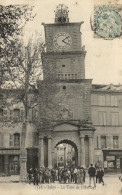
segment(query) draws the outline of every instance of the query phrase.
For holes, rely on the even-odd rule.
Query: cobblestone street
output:
[[[34,195],[49,195],[47,194],[59,195],[63,193],[64,194],[68,194],[73,195],[77,193],[77,195],[81,194],[85,195],[89,194],[88,195],[94,194],[95,195],[103,195],[103,194],[107,195],[112,194],[116,195],[118,194],[122,194],[122,183],[119,181],[118,176],[119,175],[114,176],[113,175],[109,176],[105,176],[104,179],[105,183],[104,187],[102,184],[97,184],[97,185],[95,189],[93,187],[89,188],[88,187],[88,177],[86,178],[86,182],[84,185],[76,184],[62,184],[56,183],[44,184],[40,184],[38,187],[33,185],[34,184],[22,183],[14,183],[10,182],[6,183],[1,182],[0,184],[0,191],[1,195],[7,194],[18,195],[27,195],[25,194]],[[1,181],[1,177],[0,180]]]

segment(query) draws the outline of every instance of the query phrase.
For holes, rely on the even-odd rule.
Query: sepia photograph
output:
[[[64,194],[69,195],[97,195],[122,194],[122,0],[8,0],[1,0],[0,3],[0,195],[24,195],[28,194],[33,195]]]

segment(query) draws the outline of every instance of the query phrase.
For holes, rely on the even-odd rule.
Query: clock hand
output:
[[[68,35],[66,38],[61,41],[63,41],[67,39],[68,38],[70,37]]]
[[[68,42],[67,42],[63,40],[61,41],[68,45]]]

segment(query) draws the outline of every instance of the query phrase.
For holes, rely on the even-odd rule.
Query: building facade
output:
[[[64,148],[60,147],[62,145],[69,145],[72,151],[69,151],[67,162],[73,160],[73,166],[80,166],[88,168],[91,163],[96,164],[96,166],[103,166],[108,171],[116,171],[122,169],[122,97],[122,87],[112,85],[108,86],[102,85],[92,85],[92,79],[85,79],[85,59],[86,53],[85,48],[82,44],[81,34],[80,29],[83,22],[77,23],[73,23],[69,22],[67,6],[59,5],[56,10],[55,15],[55,22],[51,24],[43,24],[45,33],[45,51],[42,52],[42,60],[44,81],[38,81],[38,91],[39,95],[38,106],[38,112],[35,114],[35,110],[30,110],[29,117],[26,140],[27,158],[27,169],[34,167],[47,167],[52,168],[64,163],[66,166],[66,154],[64,154]],[[20,162],[19,164],[21,141],[21,135],[22,123],[24,115],[24,110],[21,103],[15,103],[9,110],[1,107],[0,112],[1,127],[0,130],[0,174],[12,175],[12,174],[20,174]],[[38,122],[34,122],[34,116],[37,114]],[[9,98],[9,89],[6,93]]]
[[[118,171],[122,170],[122,120],[121,122],[122,114],[122,86],[118,85],[119,86],[113,86],[115,85],[111,84],[107,86],[98,85],[94,85],[92,86],[91,97],[91,101],[92,119],[95,129],[96,129],[94,137],[95,158],[95,162],[99,164],[101,162],[107,171]]]

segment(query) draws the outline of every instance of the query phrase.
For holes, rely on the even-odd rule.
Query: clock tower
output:
[[[80,28],[81,29],[82,22],[73,23],[69,22],[68,12],[68,7],[62,4],[57,6],[55,13],[55,19],[54,23],[50,24],[43,24],[45,33],[45,51],[43,51],[42,55],[43,77],[44,81],[39,84],[40,93],[40,97],[41,97],[43,85],[43,82],[52,84],[52,98],[55,103],[55,108],[51,107],[52,114],[51,125],[46,126],[39,124],[39,165],[42,166],[48,166],[49,168],[57,166],[57,158],[55,154],[57,149],[57,146],[62,143],[69,144],[73,147],[76,153],[75,158],[75,165],[83,166],[88,167],[90,163],[93,163],[94,159],[93,141],[94,129],[92,125],[91,116],[91,94],[90,96],[92,79],[85,79],[85,57],[86,53],[85,48],[82,44]],[[49,113],[48,107],[46,110],[46,117]],[[43,110],[40,102],[40,110]],[[42,114],[40,111],[40,122]]]

